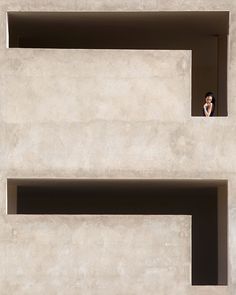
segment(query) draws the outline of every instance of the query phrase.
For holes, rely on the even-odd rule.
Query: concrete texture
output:
[[[188,98],[190,94],[190,52],[178,51],[169,51],[101,50],[25,50],[19,49],[17,58],[12,48],[1,57],[1,69],[4,74],[0,77],[1,91],[1,98],[9,97],[1,107],[1,120],[7,123],[19,124],[36,123],[74,123],[97,121],[127,121],[131,122],[157,120],[161,121],[182,121],[189,116],[190,108],[190,102]],[[169,111],[170,105],[176,110],[177,117],[173,117]],[[9,86],[7,77],[10,77],[12,83],[19,86],[15,88]]]
[[[7,226],[0,231],[0,249],[1,261],[7,261],[1,269],[1,294],[43,294],[47,289],[47,294],[104,294],[108,293],[117,294],[154,294],[158,293],[165,294],[175,294],[177,288],[172,284],[166,289],[164,278],[169,281],[181,280],[178,289],[180,293],[190,282],[190,242],[191,219],[187,216],[62,216],[42,217],[22,216],[20,224],[18,217],[2,218],[1,222],[7,222]]]
[[[160,149],[157,154],[156,145],[159,140],[158,133],[164,131],[160,124],[168,128],[168,123],[173,126],[174,118],[168,109],[170,101],[179,110],[177,114],[177,121],[183,122],[190,112],[190,104],[188,100],[190,89],[190,55],[184,52],[122,51],[99,51],[88,52],[37,51],[26,60],[18,59],[21,64],[21,69],[15,70],[16,60],[6,59],[4,65],[7,69],[1,79],[1,96],[2,106],[1,110],[2,136],[1,142],[5,143],[2,147],[1,164],[5,172],[14,169],[19,165],[21,177],[24,170],[37,170],[37,174],[48,172],[52,175],[58,170],[63,169],[63,176],[67,176],[67,171],[91,168],[102,176],[107,168],[125,170],[140,158],[140,152],[144,150],[148,144],[149,153],[141,155],[149,158],[139,162],[139,165],[149,165],[150,160],[154,165],[155,157],[166,161],[167,154],[172,153],[172,146],[169,151],[164,147],[171,135],[171,130],[162,135],[162,142],[158,143]],[[10,76],[12,82],[19,86],[15,88],[9,86],[5,75]],[[180,100],[184,100],[184,104],[179,104]],[[186,143],[180,142],[183,148]],[[11,64],[14,70],[10,70]],[[49,66],[48,60],[52,61]],[[7,131],[10,126],[11,132]],[[7,153],[11,154],[6,158]],[[166,154],[164,158],[162,152]],[[139,166],[134,169],[139,170]]]
[[[1,294],[33,294],[41,294],[47,288],[49,294],[130,294],[233,295],[236,291],[236,210],[236,144],[235,140],[236,128],[236,67],[236,2],[230,0],[168,1],[130,1],[84,1],[56,1],[2,0],[0,4],[0,156],[1,267],[0,286]],[[229,66],[228,81],[228,117],[216,118],[191,117],[190,51],[105,51],[6,49],[6,11],[28,11],[135,11],[230,10]],[[6,216],[6,180],[11,177],[40,178],[139,178],[166,179],[227,179],[229,184],[228,191],[228,221],[229,229],[228,286],[191,286],[188,269],[190,261],[189,252],[189,219],[185,217],[124,217]],[[134,266],[125,270],[130,274],[123,279],[123,269],[115,252],[115,248],[124,258],[120,262]],[[79,255],[85,265],[85,255],[90,261],[89,268],[76,269]],[[159,260],[153,260],[157,252],[149,245],[156,245],[163,253]],[[105,240],[109,249],[107,256],[102,256]],[[159,245],[165,240],[169,242],[171,250],[166,246]],[[156,269],[147,270],[150,260]],[[78,244],[86,255],[78,254]],[[168,113],[167,103],[172,104],[171,113]],[[93,241],[101,251],[97,254]],[[174,259],[164,260],[172,254]],[[98,234],[103,231],[103,241]],[[184,235],[180,234],[185,223]],[[130,241],[130,230],[134,239]],[[176,269],[176,262],[182,263]],[[163,239],[157,239],[161,233]],[[141,265],[137,260],[138,256],[141,260]],[[85,238],[79,240],[80,234]],[[141,245],[142,240],[148,243]],[[146,269],[140,276],[141,270]],[[107,264],[111,272],[106,269]]]

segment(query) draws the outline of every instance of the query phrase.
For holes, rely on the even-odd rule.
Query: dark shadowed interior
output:
[[[83,180],[71,182],[49,181],[44,182],[40,181],[16,184],[17,191],[16,196],[16,214],[149,214],[188,215],[192,215],[192,285],[215,285],[219,284],[218,277],[218,243],[219,239],[218,232],[218,199],[217,186],[210,184],[199,185],[199,184],[180,182],[168,182],[128,180]],[[11,214],[15,212],[7,212]],[[227,228],[223,229],[227,232]]]
[[[227,116],[227,48],[229,28],[229,12],[215,11],[194,12],[189,12],[8,12],[9,30],[9,47],[34,48],[96,49],[145,49],[192,50],[192,116],[202,116],[202,106],[204,102],[204,96],[206,92],[213,91],[216,97],[215,116]]]

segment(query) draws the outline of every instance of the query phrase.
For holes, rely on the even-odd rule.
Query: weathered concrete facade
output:
[[[0,160],[0,175],[1,179],[0,196],[1,219],[0,236],[1,261],[0,282],[1,294],[40,294],[46,290],[48,294],[168,294],[197,295],[208,294],[233,295],[236,291],[236,142],[236,85],[234,81],[236,73],[236,3],[229,0],[205,1],[134,1],[99,1],[8,1],[2,0],[0,4]],[[228,117],[191,117],[191,51],[80,50],[24,49],[6,49],[6,11],[198,11],[230,11],[230,24],[228,74]],[[191,286],[190,277],[190,218],[185,216],[96,216],[37,216],[7,215],[6,186],[7,178],[67,178],[71,179],[90,178],[153,179],[228,180],[228,286]],[[168,112],[168,101],[172,106],[171,113]],[[159,257],[155,261],[156,250]],[[142,262],[137,263],[138,256]]]

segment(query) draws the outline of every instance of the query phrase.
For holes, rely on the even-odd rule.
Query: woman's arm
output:
[[[213,108],[212,104],[212,102],[209,106],[206,102],[203,107],[204,109],[204,113],[206,117],[209,117],[212,111],[212,106]]]

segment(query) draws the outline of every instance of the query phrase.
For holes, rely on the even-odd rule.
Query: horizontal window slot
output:
[[[211,90],[217,98],[214,109],[214,116],[227,116],[227,59],[229,24],[229,11],[213,11],[195,12],[190,12],[8,12],[9,48],[48,48],[81,49],[147,49],[192,50],[192,116],[203,116],[204,95]]]
[[[178,181],[180,182],[169,181],[107,180],[50,181],[34,180],[8,180],[8,213],[11,214],[156,214],[179,215],[192,215],[192,285],[209,285],[226,284],[227,280],[227,206],[226,183],[220,183],[220,189],[218,183],[203,183]]]

